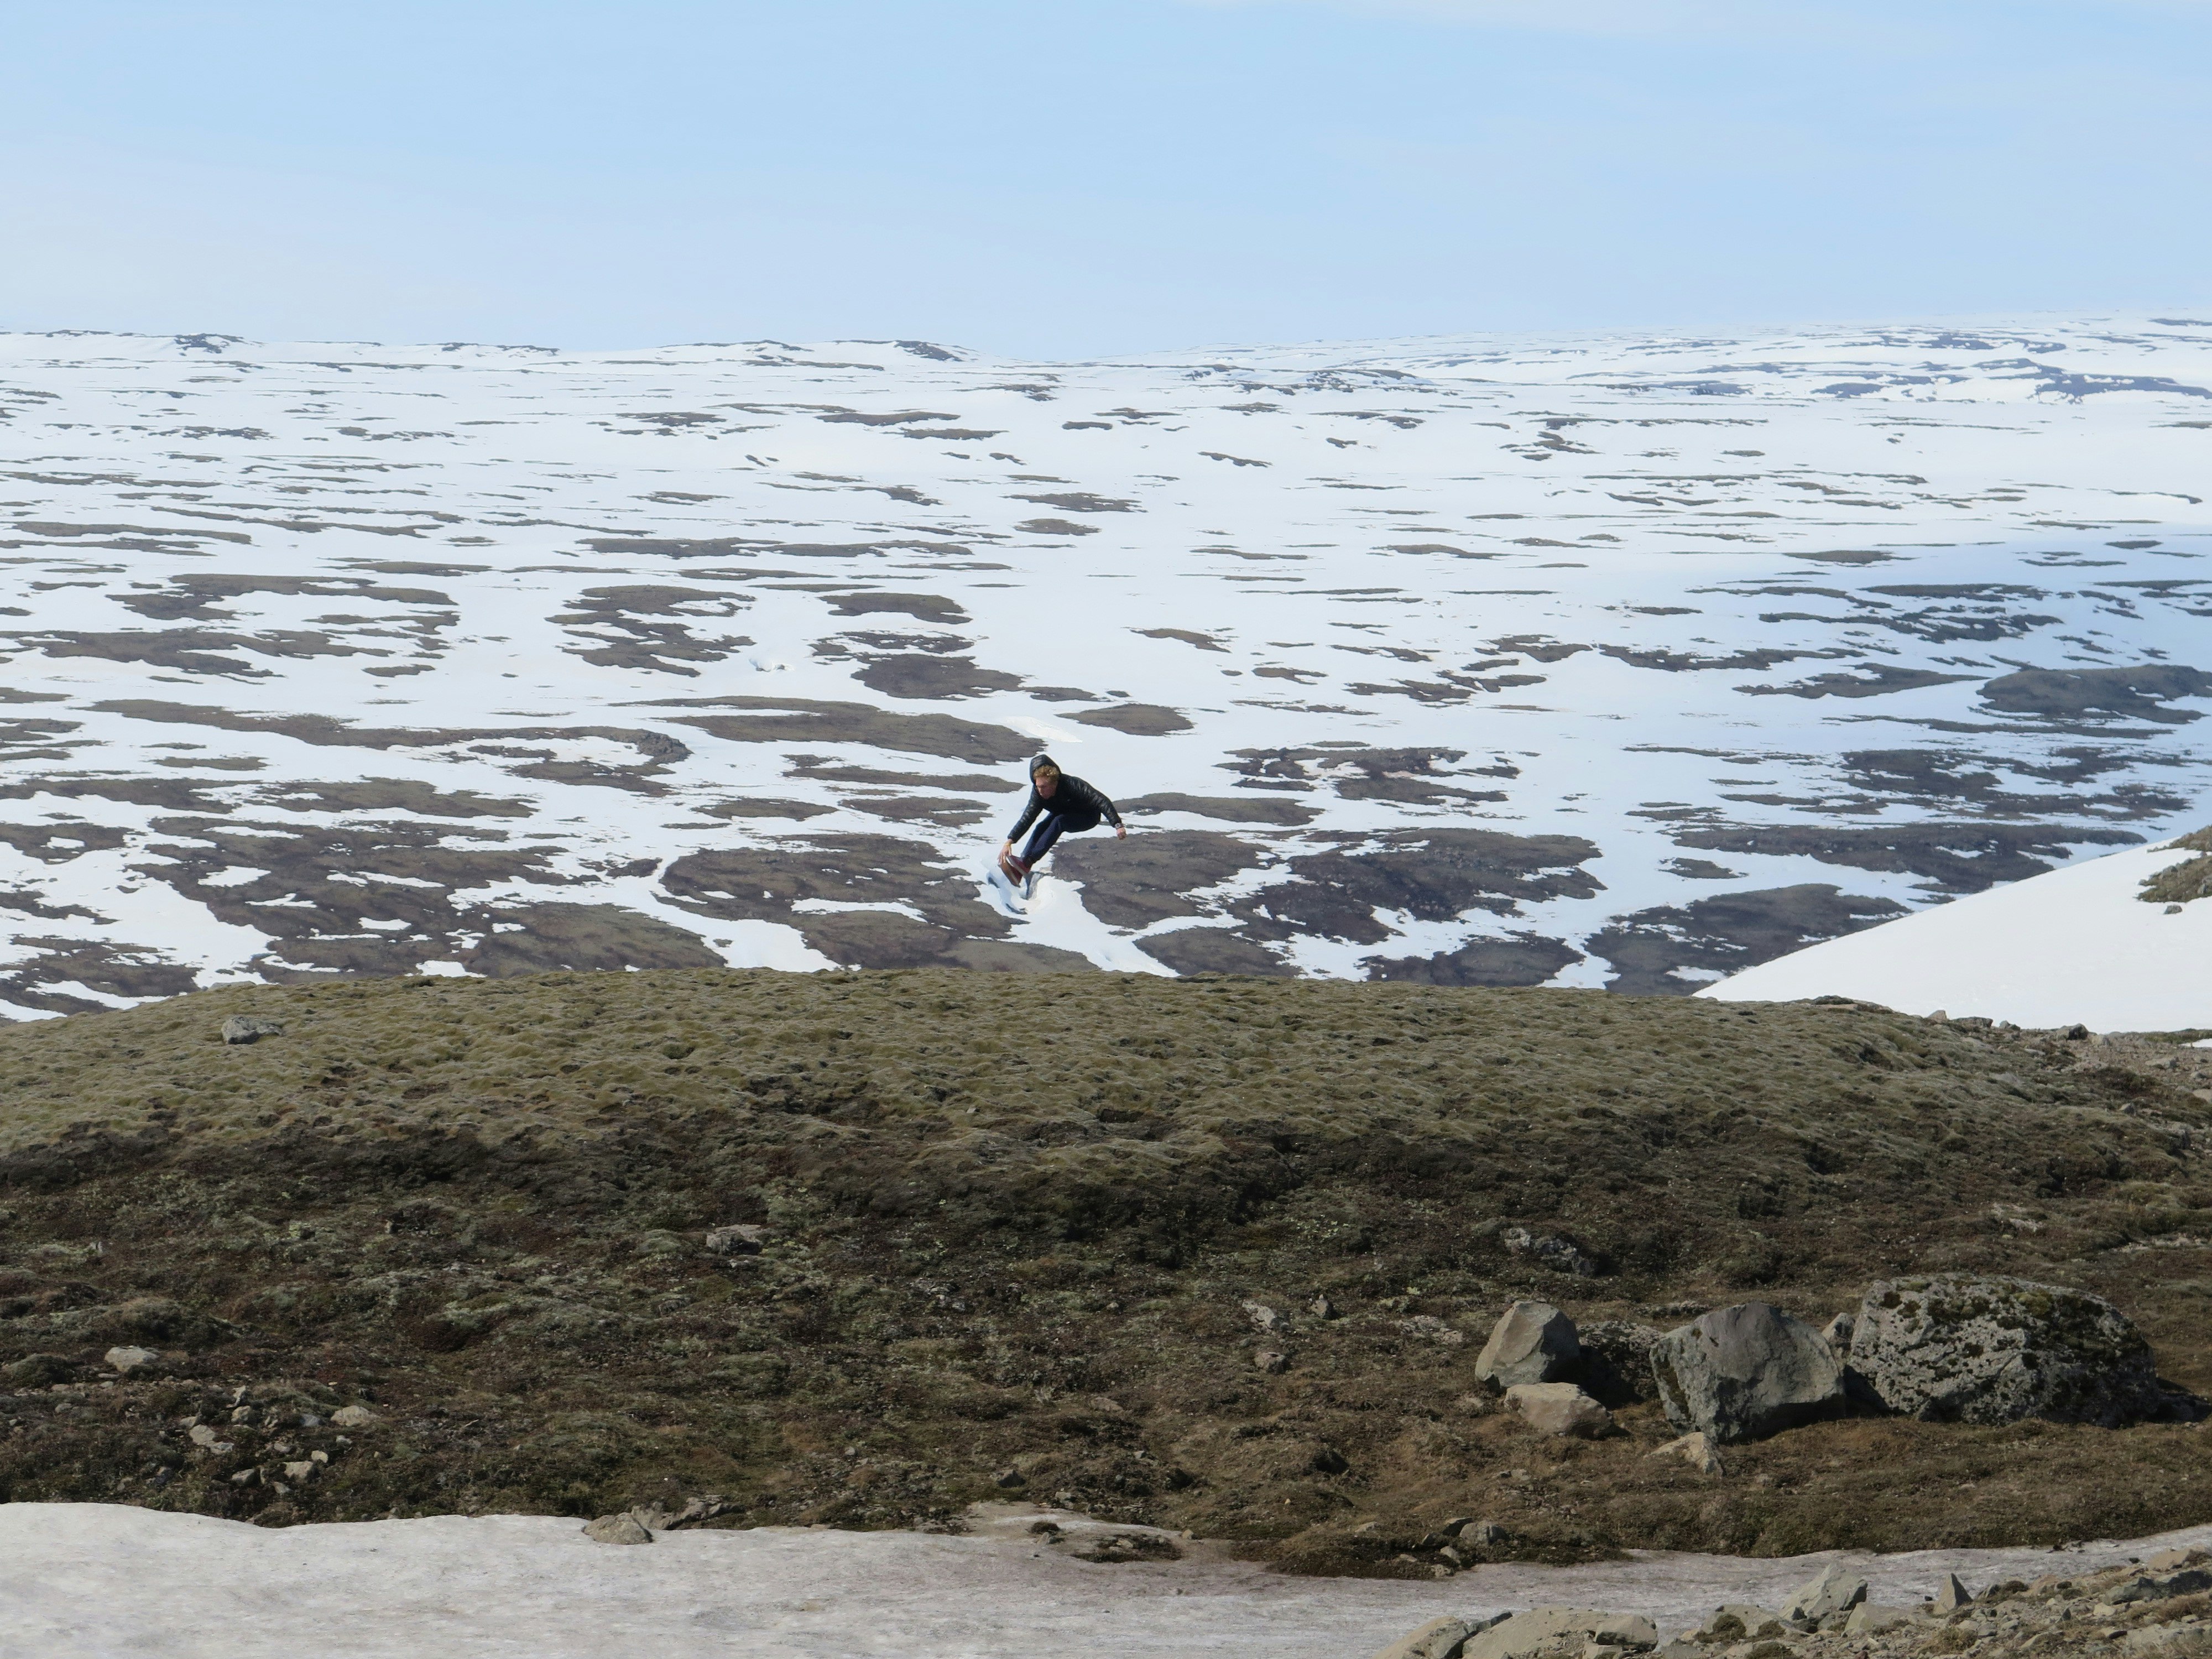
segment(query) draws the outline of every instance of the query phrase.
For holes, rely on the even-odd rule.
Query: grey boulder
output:
[[[1577,1643],[1642,1650],[1656,1647],[1658,1634],[1654,1624],[1643,1617],[1587,1608],[1543,1607],[1514,1613],[1486,1629],[1470,1634],[1461,1651],[1461,1659],[1520,1659],[1542,1652],[1576,1651]]]
[[[1845,1635],[1867,1636],[1883,1634],[1917,1624],[1921,1617],[1919,1609],[1863,1602],[1851,1611],[1843,1628]]]
[[[601,1516],[589,1522],[581,1529],[586,1536],[596,1542],[616,1545],[632,1545],[648,1544],[653,1541],[653,1534],[627,1512]]]
[[[1582,1356],[1573,1322],[1556,1306],[1538,1301],[1516,1300],[1497,1322],[1476,1361],[1476,1378],[1501,1389],[1518,1385],[1558,1382],[1565,1378]]]
[[[1842,1364],[1817,1330],[1764,1303],[1747,1303],[1715,1310],[1663,1336],[1651,1349],[1652,1374],[1666,1416],[1680,1432],[1700,1431],[1717,1444],[1760,1439],[1785,1429],[1840,1414],[1844,1407]]]
[[[2104,1299],[2081,1291],[2007,1278],[1949,1275],[1877,1282],[1869,1287],[1854,1322],[1850,1356],[1850,1368],[1887,1409],[1924,1420],[1997,1425],[2031,1417],[2112,1426],[2159,1413],[2164,1403],[2149,1346],[2130,1322]]]
[[[1816,1626],[1834,1614],[1846,1613],[1867,1600],[1869,1587],[1865,1578],[1847,1570],[1839,1563],[1831,1563],[1822,1572],[1800,1587],[1781,1610],[1784,1620],[1804,1626]]]
[[[264,1036],[283,1036],[284,1026],[277,1022],[247,1016],[233,1016],[225,1019],[221,1029],[222,1040],[228,1045],[250,1044]]]
[[[1612,1426],[1611,1414],[1605,1407],[1573,1383],[1518,1383],[1507,1390],[1506,1401],[1539,1433],[1558,1437],[1593,1437],[1602,1434]]]

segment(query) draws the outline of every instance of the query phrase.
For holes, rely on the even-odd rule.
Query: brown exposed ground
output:
[[[1729,1451],[1723,1475],[1648,1455],[1669,1433],[1632,1369],[1604,1382],[1620,1431],[1590,1442],[1542,1439],[1474,1386],[1474,1356],[1511,1297],[1553,1298],[1582,1325],[1671,1326],[1705,1307],[1757,1297],[1823,1322],[1880,1274],[1990,1269],[2095,1290],[2140,1320],[2172,1384],[2212,1393],[2212,1056],[2166,1036],[2109,1042],[1916,1019],[1852,1005],[1760,1006],[1420,984],[918,971],[799,975],[704,969],[253,987],[0,1030],[0,1499],[124,1500],[276,1522],[461,1510],[580,1513],[720,1493],[731,1523],[945,1524],[978,1498],[1018,1495],[1230,1539],[1302,1570],[1429,1573],[1445,1517],[1480,1516],[1502,1529],[1483,1553],[1567,1559],[1640,1546],[1766,1553],[2126,1536],[2212,1520],[2212,1434],[2180,1421],[2121,1429],[1844,1419]],[[1548,1272],[1513,1230],[1567,1240],[1593,1272]],[[160,1352],[154,1371],[112,1379],[102,1357],[119,1344]],[[283,1034],[226,1046],[217,1030],[233,1014],[280,1021]],[[758,1253],[708,1233],[732,1223],[758,1226]]]

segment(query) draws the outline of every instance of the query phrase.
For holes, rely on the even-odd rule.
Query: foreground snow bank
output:
[[[1670,1632],[1727,1601],[1775,1604],[1826,1560],[1844,1559],[1869,1577],[1876,1601],[1915,1602],[1955,1570],[1972,1584],[2051,1571],[2051,1553],[2023,1549],[1759,1560],[1655,1553],[1588,1568],[1494,1565],[1433,1583],[1284,1578],[1239,1563],[1098,1565],[1066,1559],[1016,1539],[789,1529],[662,1534],[649,1547],[592,1544],[573,1520],[532,1516],[450,1517],[268,1529],[205,1517],[96,1504],[0,1504],[0,1659],[88,1656],[454,1659],[454,1656],[526,1655],[539,1659],[649,1652],[658,1659],[839,1659],[877,1653],[921,1659],[1053,1654],[1058,1659],[1168,1659],[1265,1651],[1273,1659],[1361,1659],[1429,1618],[1567,1602],[1644,1613]],[[2061,1558],[2082,1571],[2212,1540],[2206,1526],[2140,1542],[2082,1545]]]
[[[1843,995],[1922,1016],[1939,1010],[2041,1028],[2083,1024],[2098,1030],[2147,1031],[2212,1026],[2212,902],[2191,903],[2174,912],[2136,897],[2142,882],[2170,866],[2199,855],[2183,848],[2134,848],[2049,872],[1815,945],[1746,970],[1697,994],[1720,1000],[1785,1001],[1825,995]]]

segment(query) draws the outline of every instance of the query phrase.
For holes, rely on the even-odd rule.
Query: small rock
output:
[[[1842,1362],[1814,1328],[1763,1303],[1747,1303],[1713,1310],[1665,1335],[1651,1350],[1652,1375],[1668,1419],[1680,1431],[1701,1431],[1717,1444],[1764,1438],[1784,1429],[1841,1414],[1845,1404]]]
[[[1340,1316],[1340,1311],[1326,1293],[1317,1293],[1310,1303],[1310,1310],[1315,1317],[1326,1321],[1334,1320]]]
[[[1476,1361],[1475,1377],[1501,1389],[1524,1383],[1548,1383],[1561,1381],[1582,1355],[1574,1324],[1559,1309],[1547,1303],[1516,1299],[1498,1321]]]
[[[1972,1599],[1972,1594],[1955,1573],[1948,1574],[1934,1601],[1935,1610],[1939,1613],[1948,1614],[1970,1604]]]
[[[653,1534],[627,1512],[601,1516],[589,1522],[581,1528],[584,1534],[596,1542],[617,1545],[648,1544],[653,1541]]]
[[[2106,1594],[2106,1600],[2115,1605],[2171,1599],[2177,1596],[2197,1594],[2212,1588],[2212,1573],[2198,1567],[2161,1575],[2141,1574]]]
[[[2169,1572],[2212,1561],[2212,1552],[2203,1548],[2177,1548],[2157,1552],[2149,1558],[2146,1565],[2154,1572]]]
[[[1556,1237],[1534,1235],[1526,1228],[1513,1226],[1503,1229],[1498,1238],[1510,1255],[1530,1259],[1541,1268],[1579,1277],[1595,1276],[1596,1265],[1571,1242]]]
[[[1540,1433],[1564,1437],[1590,1437],[1602,1433],[1612,1423],[1611,1413],[1574,1384],[1559,1382],[1516,1384],[1506,1390],[1507,1402]]]
[[[235,1472],[230,1478],[231,1484],[244,1486],[258,1484],[260,1479],[260,1472],[258,1468],[250,1468]]]
[[[1133,1527],[1115,1530],[1078,1543],[1073,1559],[1097,1564],[1119,1565],[1139,1562],[1174,1561],[1181,1559],[1182,1553],[1171,1534],[1159,1528]]]
[[[1848,1355],[1856,1322],[1854,1314],[1849,1310],[1837,1314],[1821,1330],[1822,1338],[1840,1359]]]
[[[2062,1039],[2071,1042],[2085,1041],[2091,1035],[2085,1024],[2076,1024],[2064,1029],[2059,1035]]]
[[[1822,1572],[1800,1587],[1782,1609],[1784,1621],[1814,1626],[1835,1613],[1846,1612],[1865,1601],[1869,1591],[1866,1579],[1848,1571],[1841,1563],[1831,1563]]]
[[[1026,1477],[1018,1470],[1011,1467],[999,1469],[993,1476],[994,1484],[1001,1489],[1011,1490],[1021,1488],[1027,1485]]]
[[[320,1449],[317,1449],[310,1453],[310,1461],[318,1465],[326,1465],[329,1462],[329,1453]]]
[[[1469,1633],[1466,1621],[1454,1618],[1437,1618],[1423,1626],[1381,1651],[1375,1659],[1452,1659],[1462,1651],[1462,1645]]]
[[[1701,1644],[1779,1638],[1792,1633],[1778,1614],[1751,1604],[1723,1604],[1706,1618],[1696,1634]]]
[[[303,1483],[313,1478],[318,1472],[319,1465],[313,1459],[287,1462],[283,1468],[286,1480]]]
[[[1280,1350],[1261,1349],[1254,1355],[1254,1363],[1262,1372],[1270,1375],[1281,1375],[1288,1370],[1289,1357]]]
[[[1845,1635],[1876,1635],[1897,1629],[1916,1621],[1919,1615],[1915,1609],[1863,1602],[1851,1610],[1843,1626]]]
[[[1469,1636],[1461,1651],[1461,1659],[1520,1659],[1521,1656],[1558,1650],[1564,1638],[1583,1638],[1588,1642],[1609,1646],[1646,1650],[1657,1645],[1657,1628],[1644,1618],[1585,1608],[1545,1607],[1514,1613],[1480,1633]]]
[[[1458,1346],[1465,1344],[1464,1334],[1449,1325],[1444,1320],[1432,1315],[1415,1315],[1397,1322],[1397,1328],[1406,1334],[1439,1343],[1447,1346]]]
[[[357,1404],[341,1407],[332,1413],[330,1420],[333,1425],[343,1428],[354,1428],[369,1425],[380,1420],[378,1415],[368,1407]]]
[[[188,1430],[188,1437],[194,1444],[204,1448],[210,1448],[216,1444],[219,1438],[217,1431],[205,1424],[195,1424]]]
[[[233,1016],[225,1019],[221,1028],[222,1041],[229,1045],[251,1044],[263,1037],[282,1036],[285,1029],[281,1023],[262,1018],[242,1016]]]
[[[1507,1535],[1506,1529],[1501,1525],[1493,1522],[1479,1521],[1462,1525],[1458,1535],[1462,1543],[1486,1547],[1497,1546],[1505,1541]]]
[[[126,1376],[134,1372],[159,1367],[162,1357],[154,1351],[137,1346],[116,1346],[106,1351],[103,1359],[110,1368]]]
[[[1251,1299],[1247,1299],[1242,1304],[1243,1310],[1258,1328],[1264,1332],[1272,1332],[1284,1328],[1287,1322],[1285,1316],[1274,1309]]]
[[[710,1254],[724,1256],[759,1255],[769,1232],[766,1226],[752,1224],[738,1224],[711,1229],[705,1236],[705,1247]]]
[[[1654,1449],[1649,1456],[1679,1456],[1701,1474],[1717,1475],[1724,1474],[1723,1462],[1709,1437],[1702,1432],[1692,1432],[1668,1442]]]

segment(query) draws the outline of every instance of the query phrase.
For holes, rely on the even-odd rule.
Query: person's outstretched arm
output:
[[[1127,829],[1115,804],[1095,787],[1082,780],[1069,780],[1063,776],[1062,787],[1072,781],[1077,785],[1085,805],[1115,826],[1117,838],[1126,836]]]

